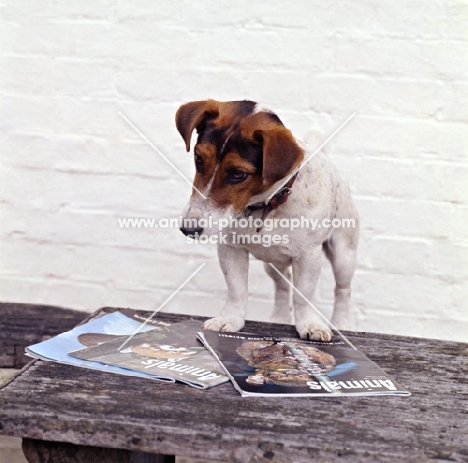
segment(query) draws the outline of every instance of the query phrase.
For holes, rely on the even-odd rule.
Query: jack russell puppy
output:
[[[223,230],[224,238],[219,240],[217,246],[219,262],[227,284],[227,299],[220,315],[205,322],[202,329],[236,332],[243,328],[247,310],[249,254],[264,262],[265,270],[275,283],[275,298],[272,322],[291,323],[292,319],[301,338],[313,340],[330,341],[333,335],[330,329],[310,306],[320,274],[322,249],[331,263],[336,281],[334,311],[331,323],[339,328],[347,327],[352,278],[355,270],[359,230],[358,217],[347,183],[324,153],[320,151],[306,163],[300,166],[313,153],[311,149],[297,141],[276,114],[251,101],[220,102],[212,100],[190,102],[181,106],[176,113],[176,126],[190,152],[191,135],[195,129],[198,135],[194,149],[195,175],[191,198],[184,210],[181,230],[186,236],[197,237],[219,234],[218,223],[229,224]],[[301,223],[336,224],[343,218],[349,226],[286,227],[281,230],[285,235],[277,236],[280,224],[291,223],[301,217]],[[255,226],[245,227],[248,216]],[[276,228],[264,227],[268,219]],[[243,240],[234,239],[242,234]]]

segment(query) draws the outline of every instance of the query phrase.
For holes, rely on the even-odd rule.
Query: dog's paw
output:
[[[304,323],[296,323],[296,328],[301,338],[305,340],[322,341],[327,342],[331,341],[333,335],[330,329],[324,325],[318,322],[308,322]]]
[[[241,330],[244,326],[244,319],[241,317],[224,317],[220,316],[208,320],[203,323],[202,328],[203,330],[207,330],[225,332],[236,332]]]

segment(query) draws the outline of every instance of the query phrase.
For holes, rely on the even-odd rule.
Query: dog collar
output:
[[[263,222],[271,211],[276,209],[287,201],[288,197],[292,191],[291,188],[297,176],[297,172],[295,175],[291,177],[287,184],[282,187],[268,202],[263,202],[255,203],[246,207],[245,211],[244,216],[247,217],[251,216],[254,211],[262,209],[262,214],[261,219],[262,225],[256,229],[257,233],[260,232],[263,226]]]

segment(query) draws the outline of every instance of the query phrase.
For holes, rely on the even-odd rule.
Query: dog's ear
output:
[[[185,142],[187,153],[190,149],[190,143],[192,132],[196,128],[198,132],[201,130],[203,125],[207,119],[216,117],[219,113],[219,102],[212,100],[206,100],[202,101],[197,101],[188,103],[181,106],[178,110],[175,118],[177,130],[178,130]]]
[[[254,138],[263,145],[263,160],[262,177],[264,186],[268,187],[285,177],[296,167],[300,164],[304,157],[304,153],[295,140],[290,130],[282,126],[264,130],[256,130],[254,133]]]

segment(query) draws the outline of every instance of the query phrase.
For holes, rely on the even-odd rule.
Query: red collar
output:
[[[268,202],[261,202],[250,205],[245,210],[244,216],[247,217],[251,216],[254,211],[262,209],[263,210],[261,218],[262,222],[261,226],[256,229],[259,233],[263,226],[263,223],[267,216],[271,211],[276,209],[287,201],[288,197],[291,192],[291,188],[297,176],[297,172],[288,182],[288,183],[281,188]]]

